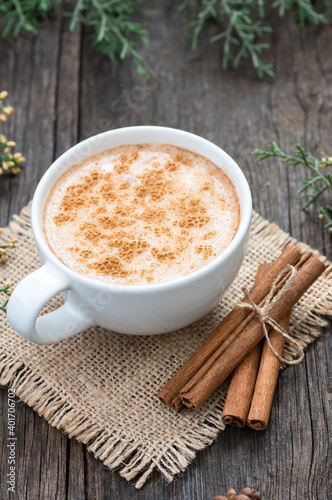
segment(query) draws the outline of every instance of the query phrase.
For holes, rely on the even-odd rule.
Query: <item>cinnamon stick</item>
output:
[[[254,318],[250,322],[240,333],[235,331],[215,352],[208,362],[198,370],[185,386],[181,389],[180,394],[183,404],[188,407],[198,409],[256,345],[260,342],[264,335],[261,323],[258,318]],[[311,255],[303,264],[299,269],[295,280],[291,287],[285,292],[273,306],[270,312],[270,316],[274,321],[279,322],[292,308],[307,290],[322,273],[326,267],[315,255]],[[266,325],[269,332],[271,329],[270,325]]]
[[[160,391],[157,395],[161,401],[178,411],[183,405],[180,395],[180,391],[188,382],[217,350],[235,329],[248,317],[253,317],[253,315],[248,309],[238,309],[230,312],[221,323],[207,338],[186,362]],[[294,265],[300,261],[302,253],[298,247],[294,245],[289,245],[281,254],[271,266],[269,270],[260,282],[255,283],[250,292],[252,298],[256,303],[260,303],[267,295],[270,289],[271,285],[277,277],[285,268],[287,264]],[[245,297],[241,302],[248,302]]]
[[[272,352],[265,340],[263,348],[260,365],[253,394],[249,413],[247,419],[247,425],[256,430],[265,430],[268,424],[272,403],[280,369],[280,361]],[[272,346],[279,355],[283,354],[285,339],[279,332],[272,330],[269,336]],[[284,323],[281,325],[286,329],[288,326],[290,315],[284,318]]]
[[[224,423],[242,428],[247,425],[258,430],[266,428],[271,407],[279,370],[280,364],[279,360],[275,357],[266,341],[261,341],[244,359],[233,372],[222,415],[222,419]],[[273,347],[277,347],[278,354],[282,355],[285,339],[279,332],[272,330],[269,336]],[[249,424],[249,413],[255,406],[254,415],[258,416],[266,422],[265,428],[258,422],[259,418],[254,418],[253,426]],[[290,313],[280,321],[280,326],[285,330],[289,327]]]
[[[263,344],[262,340],[243,360],[233,372],[226,398],[222,415],[222,419],[224,423],[238,427],[243,428],[246,424],[251,402],[252,396],[259,367]],[[264,263],[259,265],[255,279],[255,284],[261,280],[271,267],[272,263]]]
[[[246,424],[250,406],[260,362],[263,342],[261,341],[243,360],[234,371],[232,377],[229,387],[222,415],[222,419],[224,423],[238,427],[243,428]]]

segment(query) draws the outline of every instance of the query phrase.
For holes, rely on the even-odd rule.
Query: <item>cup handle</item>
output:
[[[47,263],[23,279],[15,288],[9,300],[7,307],[7,314],[9,321],[15,330],[24,337],[33,342],[40,344],[48,344],[57,342],[80,332],[94,324],[93,317],[85,315],[83,311],[67,302],[57,310],[42,316],[38,317],[39,313],[47,302],[58,293],[70,289],[69,279],[50,264]]]

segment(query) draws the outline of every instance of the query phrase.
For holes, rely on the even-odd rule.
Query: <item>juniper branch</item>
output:
[[[298,144],[295,145],[295,154],[291,155],[286,153],[278,146],[276,142],[272,142],[269,146],[267,151],[259,149],[257,149],[251,153],[256,156],[255,161],[258,162],[270,158],[277,158],[288,165],[291,166],[303,165],[309,169],[313,174],[303,180],[303,187],[297,192],[300,194],[305,193],[309,199],[302,207],[303,211],[312,205],[319,207],[320,213],[318,218],[326,220],[326,226],[332,233],[332,207],[318,205],[318,200],[325,191],[332,191],[332,177],[330,172],[323,173],[326,167],[332,167],[332,158],[323,152],[321,159],[315,158],[311,153],[305,152],[303,148]]]

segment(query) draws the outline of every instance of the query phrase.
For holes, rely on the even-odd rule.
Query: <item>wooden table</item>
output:
[[[220,46],[208,44],[208,36],[216,32],[212,26],[195,53],[190,52],[191,33],[185,29],[174,1],[150,1],[145,4],[143,20],[149,31],[150,42],[142,51],[152,76],[148,81],[137,75],[130,61],[112,63],[89,47],[89,34],[85,30],[69,34],[67,23],[58,15],[47,21],[36,38],[21,37],[6,44],[1,42],[1,88],[10,91],[9,101],[15,108],[15,113],[5,125],[1,125],[1,131],[17,141],[17,150],[23,152],[27,159],[25,168],[16,178],[2,177],[0,185],[0,225],[5,225],[31,198],[39,179],[54,159],[76,142],[101,131],[128,125],[147,124],[165,125],[187,130],[203,136],[221,146],[235,158],[244,170],[252,190],[255,210],[332,259],[332,238],[318,219],[316,210],[300,211],[304,198],[296,194],[307,171],[301,167],[289,168],[274,161],[255,165],[250,153],[256,147],[266,148],[269,141],[276,139],[289,152],[297,141],[310,150],[317,144],[318,149],[332,153],[332,26],[308,27],[302,32],[291,19],[272,18],[275,32],[271,36],[272,50],[265,56],[273,63],[277,76],[259,81],[249,62],[236,71],[222,71]],[[247,485],[258,489],[266,499],[331,499],[331,392],[331,331],[326,331],[307,351],[304,362],[283,371],[279,379],[269,426],[265,432],[227,428],[210,447],[198,453],[195,461],[182,476],[169,485],[155,472],[141,491],[137,491],[115,472],[108,470],[79,443],[54,429],[22,402],[17,405],[17,494],[9,496],[4,485],[7,455],[5,436],[0,435],[1,499],[14,498],[33,500],[154,499],[211,499],[231,486],[238,490]],[[1,391],[1,418],[5,423],[7,416],[7,389]]]

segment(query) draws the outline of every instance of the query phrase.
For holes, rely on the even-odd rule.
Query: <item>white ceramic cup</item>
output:
[[[236,163],[221,149],[207,140],[187,132],[166,127],[148,126],[134,126],[101,133],[72,147],[53,163],[41,179],[33,198],[31,218],[34,237],[43,266],[23,279],[15,289],[7,305],[7,314],[10,322],[17,332],[31,341],[42,344],[54,343],[80,332],[94,325],[122,333],[144,335],[159,334],[179,329],[197,320],[212,310],[234,279],[243,261],[247,245],[252,209],[250,189],[244,175]],[[58,178],[71,166],[83,159],[107,149],[123,144],[158,143],[175,145],[203,155],[225,171],[234,183],[240,202],[241,212],[240,225],[234,238],[224,252],[202,268],[186,276],[159,284],[129,286],[108,284],[89,278],[70,269],[60,261],[48,246],[43,232],[42,219],[43,208],[50,190]],[[65,300],[65,304],[51,313],[38,317],[44,305],[59,292]]]

